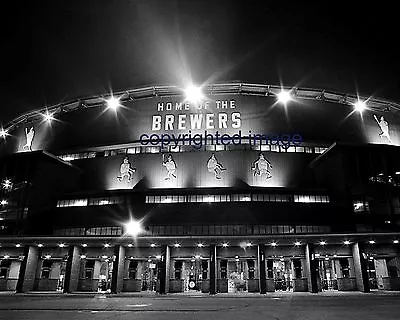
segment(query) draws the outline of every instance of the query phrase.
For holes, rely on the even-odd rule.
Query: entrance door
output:
[[[373,290],[377,290],[378,289],[378,285],[377,280],[375,266],[375,262],[373,257],[369,257],[367,260],[367,272],[369,280],[369,288]]]
[[[319,276],[321,283],[321,290],[337,290],[337,280],[332,266],[333,264],[331,259],[327,258],[319,260]]]
[[[158,272],[158,267],[157,262],[150,259],[144,264],[143,276],[142,281],[142,291],[156,291],[156,287]]]
[[[281,259],[273,261],[273,273],[275,288],[276,291],[288,291],[292,290],[292,280],[293,278],[291,264],[291,260],[288,258],[281,258]]]
[[[236,256],[234,260],[228,260],[228,292],[242,292],[247,291],[247,276],[246,274],[247,260],[243,260],[239,259],[240,258]]]
[[[111,292],[111,288],[112,270],[112,262],[107,259],[106,260],[101,262],[100,268],[99,281],[98,288],[98,292]]]

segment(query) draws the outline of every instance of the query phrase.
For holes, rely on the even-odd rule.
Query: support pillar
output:
[[[314,250],[312,244],[307,244],[305,248],[306,263],[307,273],[308,287],[308,291],[312,293],[317,293],[318,291],[318,261],[314,256]]]
[[[258,259],[259,279],[259,286],[260,292],[261,294],[265,294],[267,292],[266,277],[266,272],[265,253],[265,249],[264,245],[258,245]]]
[[[210,295],[213,295],[217,293],[217,246],[214,244],[210,244]]]
[[[114,254],[113,267],[112,274],[111,289],[111,293],[118,293],[122,291],[123,285],[123,280],[125,263],[125,249],[126,248],[121,245],[119,246],[115,246],[114,249]]]
[[[21,265],[16,291],[20,293],[29,291],[33,291],[36,276],[36,272],[38,261],[38,257],[39,251],[37,247],[29,246],[24,248],[24,259]]]
[[[354,243],[352,247],[352,251],[354,263],[354,267],[357,287],[358,290],[362,292],[370,292],[368,275],[367,270],[367,262],[362,253],[361,250],[359,243]]]
[[[69,246],[68,257],[66,267],[64,286],[63,293],[69,293],[77,291],[79,278],[80,268],[81,263],[80,259],[81,252],[81,248],[77,246]]]
[[[169,288],[170,256],[170,247],[164,244],[161,248],[161,259],[159,263],[159,270],[158,270],[160,285],[159,293],[161,294],[165,294],[169,292]]]

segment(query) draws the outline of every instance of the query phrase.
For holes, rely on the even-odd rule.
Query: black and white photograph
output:
[[[5,2],[1,9],[2,75],[0,114],[0,319],[58,320],[122,319],[224,319],[296,320],[399,319],[400,308],[400,61],[398,9],[394,2],[227,0],[26,0]]]

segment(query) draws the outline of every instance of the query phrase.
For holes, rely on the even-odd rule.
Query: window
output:
[[[94,268],[95,260],[86,260],[85,265],[85,273],[84,275],[85,279],[91,279],[93,278],[93,274]]]
[[[202,260],[202,264],[201,262],[202,268],[202,279],[205,280],[208,278],[208,261],[206,260]]]
[[[360,201],[353,201],[353,210],[356,214],[357,213],[369,212],[369,206],[368,202]]]
[[[180,260],[176,260],[174,264],[174,270],[175,280],[180,280],[181,278],[182,268],[183,262]]]
[[[42,278],[48,279],[50,276],[51,268],[52,264],[52,260],[46,259],[47,260],[43,260],[41,275],[41,279]]]
[[[247,261],[248,265],[248,278],[250,279],[254,279],[255,277],[255,261],[253,260],[249,260]]]
[[[7,278],[8,275],[8,271],[11,265],[11,260],[7,259],[5,259],[1,261],[0,266],[0,279],[4,279]]]
[[[295,279],[301,279],[302,277],[302,271],[301,260],[299,259],[293,259],[293,266],[295,275]]]
[[[128,275],[129,279],[135,279],[138,277],[136,277],[138,265],[138,261],[132,260],[129,263],[129,268]]]
[[[350,276],[349,262],[347,258],[343,258],[339,259],[340,266],[342,273],[342,277],[345,278],[349,278]]]
[[[269,259],[268,261],[267,259],[267,278],[272,279],[273,279],[273,260]]]
[[[220,263],[220,269],[221,275],[221,279],[227,279],[227,260],[221,260]]]

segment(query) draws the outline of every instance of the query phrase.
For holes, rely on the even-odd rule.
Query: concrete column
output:
[[[368,292],[370,291],[369,286],[369,281],[367,271],[367,264],[365,259],[361,251],[359,243],[354,243],[352,247],[353,260],[354,264],[355,277],[356,279],[357,289],[362,292]]]
[[[210,247],[210,294],[213,295],[217,293],[217,248],[215,244],[211,244]]]
[[[258,245],[258,259],[259,279],[259,285],[260,293],[264,295],[267,291],[266,278],[266,272],[265,253],[265,249],[264,245]]]
[[[312,244],[307,244],[305,248],[306,262],[306,268],[308,283],[308,291],[312,293],[317,293],[318,291],[318,261],[314,256],[314,250]]]
[[[63,293],[70,293],[78,290],[78,282],[80,273],[81,259],[80,257],[81,253],[81,248],[77,246],[70,246],[69,249],[67,262],[66,267],[64,286]]]
[[[170,250],[169,246],[165,245],[164,244],[161,248],[161,259],[159,263],[159,269],[158,271],[160,283],[160,288],[159,293],[161,294],[165,294],[169,292],[169,279],[170,257]]]
[[[125,249],[126,248],[121,245],[119,246],[115,246],[114,249],[114,256],[112,273],[111,290],[112,293],[118,293],[122,291],[123,287],[124,270],[125,264],[124,265],[125,259]]]
[[[25,292],[34,290],[34,285],[36,276],[36,272],[38,261],[38,255],[39,251],[37,247],[29,246],[24,248],[24,259],[21,265],[20,272],[17,284],[17,292]]]

